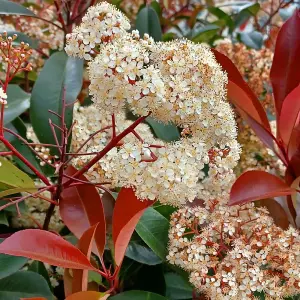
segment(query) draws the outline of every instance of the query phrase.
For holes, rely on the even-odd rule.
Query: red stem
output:
[[[74,178],[78,178],[86,172],[95,164],[102,158],[112,149],[127,135],[130,133],[142,122],[150,115],[150,113],[146,116],[144,116],[139,118],[125,130],[114,138],[111,139],[111,140],[102,151],[101,151],[91,160],[84,166],[73,175]],[[69,186],[72,182],[72,179],[68,180],[70,181],[65,182],[64,187],[65,188]]]
[[[76,1],[73,8],[71,15],[71,18],[72,20],[76,18],[78,14],[78,10],[81,3],[81,0],[76,0]]]
[[[9,152],[0,152],[0,157],[3,156],[1,157],[6,156],[13,155],[13,152],[11,151],[7,151]]]
[[[5,136],[0,136],[0,140],[8,149],[12,151],[14,155],[18,158],[28,167],[48,186],[51,186],[51,184],[47,178],[35,168],[32,164],[15,149],[4,137]]]

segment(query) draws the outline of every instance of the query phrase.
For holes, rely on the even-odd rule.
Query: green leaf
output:
[[[136,227],[136,231],[142,239],[153,251],[157,256],[163,260],[165,259],[167,252],[168,235],[169,223],[167,219],[154,209],[150,206],[144,213]]]
[[[21,269],[26,263],[28,260],[27,258],[21,257],[13,256],[2,254],[0,254],[0,267],[1,265],[0,272],[0,279],[9,276],[14,273]],[[5,239],[0,239],[0,244],[3,240]]]
[[[34,261],[28,268],[28,270],[39,274],[45,279],[50,289],[52,290],[52,286],[50,280],[48,272],[43,262],[39,261]]]
[[[55,144],[55,140],[52,133],[48,120],[51,119],[55,124],[60,125],[60,121],[59,118],[48,112],[49,109],[59,114],[62,112],[62,99],[65,91],[65,99],[67,104],[73,103],[76,99],[82,87],[83,73],[83,61],[81,60],[69,57],[63,52],[55,52],[46,62],[34,85],[32,92],[30,114],[33,128],[40,142]],[[65,122],[68,128],[72,125],[73,107],[69,106],[66,110],[65,117]],[[60,142],[60,134],[59,130],[56,130],[58,138]]]
[[[19,15],[36,17],[36,16],[32,11],[27,9],[23,6],[17,3],[9,1],[3,0],[1,0],[0,3],[0,15]]]
[[[157,121],[154,119],[150,117],[149,116],[146,120],[146,121],[150,126],[154,132],[155,136],[160,139],[168,142],[180,140],[180,134],[178,129],[175,125],[171,124],[168,124],[166,125],[162,123]]]
[[[258,3],[253,3],[255,4],[249,3],[245,5],[241,7],[241,9],[237,16],[235,18],[235,25],[236,27],[240,26],[246,22],[249,18],[256,15],[260,9],[260,4]]]
[[[30,149],[28,149],[30,148],[17,138],[10,134],[6,134],[5,136],[18,151],[21,154],[40,172],[43,173],[43,171],[35,155]],[[27,129],[26,126],[21,119],[22,118],[17,118],[6,126],[7,127],[14,132],[18,134],[22,137],[28,141],[26,138],[26,133]],[[33,171],[22,162],[19,158],[15,157],[14,160],[20,167],[22,170],[29,174],[34,175],[35,175]]]
[[[7,255],[3,254],[0,254],[0,267],[1,265],[0,272],[0,279],[7,277],[21,269],[26,263],[28,260],[27,258],[14,256]],[[1,243],[1,239],[0,241]]]
[[[4,211],[0,211],[0,225],[4,225],[9,226],[8,220],[7,217],[7,213]],[[1,195],[0,197],[1,199]]]
[[[159,17],[161,17],[162,13],[162,9],[159,3],[160,2],[154,1],[152,1],[150,5],[151,5],[151,6],[156,12]]]
[[[32,192],[33,188],[36,191],[34,182],[27,174],[23,172],[6,159],[2,157],[0,157],[0,164],[1,162],[0,171],[0,188],[3,189],[8,189],[23,188],[23,191],[27,191]]]
[[[88,282],[95,282],[100,285],[102,282],[102,276],[98,273],[94,271],[88,271]]]
[[[24,191],[24,187],[20,187],[22,188],[15,188],[9,189],[2,191],[0,191],[0,198],[7,196],[12,195],[23,192]],[[30,188],[26,188],[26,191],[30,192],[31,190],[32,192],[36,191],[36,188],[34,187]]]
[[[263,34],[257,31],[252,31],[250,32],[241,32],[239,35],[240,40],[247,46],[254,49],[258,50],[262,48],[263,44]]]
[[[169,272],[171,273],[165,273],[166,291],[166,297],[173,300],[190,299],[192,298],[193,286],[192,288],[191,284],[178,274]]]
[[[163,41],[166,42],[171,41],[177,38],[177,35],[173,32],[170,32],[163,34]]]
[[[157,211],[167,219],[169,220],[171,215],[176,209],[174,206],[162,204],[159,202],[157,200],[153,206],[153,208]]]
[[[200,43],[203,42],[207,42],[215,36],[220,29],[220,27],[214,24],[209,24],[202,27],[195,32],[193,34],[192,41]]]
[[[162,32],[160,23],[159,18],[155,10],[151,6],[147,6],[142,9],[139,12],[136,19],[136,27],[139,31],[141,36],[142,36],[146,33],[147,33],[156,41],[161,41],[162,39]]]
[[[40,275],[36,273],[28,271],[19,271],[8,277],[4,278],[0,280],[0,300],[20,300],[20,298],[40,297],[44,297],[49,300],[53,300],[53,296],[49,288],[47,283],[44,278]]]
[[[218,17],[219,20],[223,20],[226,26],[227,25],[232,31],[234,28],[234,22],[231,17],[222,10],[220,8],[212,6],[213,7],[208,7],[208,11],[215,16]]]
[[[30,94],[27,93],[22,90],[18,85],[14,84],[10,84],[9,86],[8,84],[7,95],[7,101],[8,103],[5,109],[4,118],[4,123],[5,125],[13,120],[28,109],[30,106]]]
[[[124,292],[117,295],[109,298],[109,299],[116,300],[167,300],[167,298],[157,294],[145,291],[126,291],[128,292]]]
[[[125,255],[131,259],[146,265],[156,265],[162,263],[162,260],[149,248],[145,246],[141,245],[136,242],[131,241],[128,246]]]

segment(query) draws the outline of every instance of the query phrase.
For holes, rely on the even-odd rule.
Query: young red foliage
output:
[[[78,246],[79,250],[81,250],[87,257],[89,260],[91,255],[93,242],[98,228],[99,228],[99,223],[98,223],[91,227],[84,233],[79,241]],[[79,270],[74,269],[73,271],[72,292],[74,293],[82,291],[87,291],[88,283],[88,270]]]
[[[297,87],[288,94],[283,103],[280,115],[278,125],[279,123],[279,135],[284,143],[286,150],[288,150],[289,146],[292,136],[294,128],[299,124],[300,101],[300,85],[297,86]]]
[[[249,117],[253,119],[263,127],[267,130],[270,131],[269,121],[265,112],[261,104],[253,92],[244,80],[242,76],[236,67],[233,63],[228,57],[214,49],[212,49],[217,61],[227,73],[228,77],[228,85],[227,89],[228,97],[233,103],[236,107],[239,113],[245,114]]]
[[[274,57],[270,75],[272,84],[277,115],[278,116],[280,115],[283,103],[288,94],[299,85],[300,79],[300,59],[299,61],[300,53],[300,10],[296,9],[292,17],[291,17],[284,23],[279,32],[276,42]]]
[[[248,171],[244,173],[236,180],[231,189],[230,196],[229,205],[239,205],[257,200],[275,197],[278,196],[290,195],[296,191],[288,185],[282,180],[278,177],[269,173],[262,171],[254,170],[252,171]]]
[[[289,220],[287,214],[282,206],[276,200],[272,199],[268,198],[270,199],[264,199],[260,201],[259,202],[259,206],[267,208],[274,221],[275,224],[285,230],[288,229],[289,225],[290,225]]]
[[[154,201],[146,200],[142,201],[137,198],[132,188],[125,188],[123,187],[120,192],[118,196],[114,210],[113,217],[113,224],[112,233],[114,245],[115,259],[116,265],[120,266],[123,260],[125,253],[127,247],[133,232],[140,218],[145,210],[154,203]]]
[[[0,253],[16,256],[21,256],[41,261],[48,264],[65,268],[96,270],[90,263],[86,256],[78,249],[70,243],[66,241],[61,237],[53,233],[47,231],[36,229],[27,229],[15,233],[0,244]]]
[[[83,233],[92,226],[98,223],[99,229],[95,236],[95,240],[99,255],[102,256],[106,241],[106,226],[104,212],[101,198],[95,186],[90,184],[82,184],[74,186],[70,186],[63,190],[59,204],[60,214],[65,224],[76,237],[80,239]],[[70,176],[74,175],[77,171],[73,166],[69,166],[65,171],[66,175]],[[88,182],[87,178],[82,175],[77,179]],[[69,180],[67,177],[65,181]]]
[[[273,150],[283,162],[283,163],[288,164],[281,149],[275,148],[274,142],[276,142],[276,138],[272,134],[267,116],[260,102],[256,96],[244,80],[242,76],[236,67],[233,63],[228,57],[214,49],[212,49],[217,60],[228,75],[228,82],[227,91],[229,100],[233,103],[239,113],[242,117],[251,127],[260,138],[266,146]]]

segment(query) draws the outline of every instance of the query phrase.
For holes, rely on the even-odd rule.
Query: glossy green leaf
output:
[[[249,18],[256,15],[260,9],[260,4],[258,3],[248,3],[246,4],[239,9],[241,9],[235,19],[235,27],[240,26],[246,22]]]
[[[220,20],[223,20],[225,24],[226,25],[232,30],[234,27],[234,22],[230,16],[222,10],[221,9],[217,7],[211,6],[212,7],[208,7],[208,11],[215,16]]]
[[[153,208],[157,211],[167,219],[169,220],[171,215],[176,209],[174,206],[162,204],[161,203],[157,201],[153,206]]]
[[[18,85],[14,84],[10,84],[9,86],[8,84],[7,95],[8,96],[7,101],[8,103],[5,109],[4,120],[4,124],[6,124],[12,121],[30,107],[30,94],[27,93],[22,90]]]
[[[187,299],[191,299],[192,297],[193,288],[189,282],[187,281],[181,276],[175,273],[165,273],[166,291],[166,297],[169,299],[176,300]]]
[[[49,300],[55,299],[54,298],[49,288],[47,283],[44,278],[40,275],[36,273],[28,271],[20,271],[11,275],[0,280],[0,300],[20,300],[20,298],[43,297]]]
[[[156,265],[162,263],[162,259],[161,259],[149,248],[143,245],[138,244],[137,242],[131,241],[128,246],[125,255],[129,258],[143,264],[150,265]]]
[[[0,272],[0,279],[9,276],[14,273],[21,269],[29,259],[23,257],[9,256],[11,255],[0,254],[0,267],[1,265]],[[0,239],[0,244],[3,240],[4,239]]]
[[[102,276],[98,273],[94,271],[89,271],[88,274],[88,282],[96,282],[97,284],[101,284],[102,282]]]
[[[31,16],[35,17],[36,16],[32,11],[27,9],[23,6],[15,2],[5,0],[1,0],[0,3],[0,15],[16,15]]]
[[[163,260],[165,260],[167,250],[168,236],[169,223],[167,219],[154,209],[150,206],[144,213],[136,227],[136,231],[142,239],[153,251],[157,256]]]
[[[47,61],[35,83],[32,92],[30,114],[33,128],[41,143],[49,143],[56,144],[49,123],[50,118],[54,124],[60,125],[60,119],[57,117],[47,111],[51,110],[59,114],[62,112],[62,101],[64,94],[67,105],[73,103],[76,99],[82,87],[83,73],[83,61],[78,59],[68,57],[64,52],[55,52]],[[65,122],[68,128],[72,125],[73,106],[69,106],[66,110],[65,117]],[[60,142],[60,133],[57,129],[57,136]]]
[[[155,136],[160,139],[168,142],[175,141],[180,139],[180,134],[178,129],[175,125],[171,124],[166,125],[157,121],[154,119],[150,117],[149,116],[146,120],[146,121],[150,126],[154,132]]]
[[[28,270],[39,274],[45,279],[48,284],[49,287],[52,291],[52,288],[49,275],[47,270],[43,262],[39,261],[34,261],[28,268]]]
[[[0,164],[1,162],[0,171],[0,188],[2,189],[6,188],[8,189],[21,188],[25,188],[22,190],[31,192],[35,189],[35,185],[34,182],[27,174],[23,172],[6,159],[2,157],[0,157]]]
[[[43,173],[43,171],[38,160],[35,155],[29,148],[27,145],[26,145],[20,140],[14,136],[10,134],[6,134],[5,136],[18,151],[21,154],[40,172]],[[26,138],[26,134],[27,130],[26,126],[21,119],[22,118],[17,118],[5,126],[22,137],[28,141]],[[15,157],[14,160],[22,170],[29,174],[34,175],[34,172],[22,162],[19,158]]]
[[[121,293],[115,296],[109,298],[109,299],[114,300],[167,300],[168,298],[162,296],[157,294],[145,291],[126,291],[128,292]]]
[[[203,42],[207,42],[215,36],[220,29],[220,27],[214,24],[209,24],[200,28],[196,31],[193,34],[192,41],[199,43]]]
[[[251,48],[259,50],[263,45],[263,34],[257,31],[252,31],[250,32],[241,32],[239,35],[240,40],[247,46]]]
[[[7,212],[3,211],[0,211],[0,225],[4,225],[9,226],[8,220],[7,217]]]
[[[159,17],[161,17],[162,13],[162,8],[159,2],[157,1],[152,1],[150,5],[151,5],[151,6],[156,12]]]
[[[160,23],[159,18],[156,12],[153,7],[149,6],[145,6],[147,7],[142,8],[139,12],[136,19],[136,27],[139,31],[141,36],[142,36],[146,33],[147,33],[156,41],[161,41],[162,39],[162,32]]]

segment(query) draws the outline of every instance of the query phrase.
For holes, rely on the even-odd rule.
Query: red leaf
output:
[[[292,92],[288,94],[283,103],[279,120],[279,134],[285,145],[287,150],[290,141],[292,136],[293,130],[297,125],[297,120],[299,115],[300,107],[300,85],[298,85]],[[299,124],[299,119],[298,122]]]
[[[229,205],[239,205],[257,200],[276,197],[277,196],[291,195],[295,190],[288,185],[282,180],[278,177],[269,173],[262,171],[255,170],[253,171],[248,171],[244,173],[236,180],[231,189],[230,196]]]
[[[252,118],[266,129],[270,131],[270,127],[268,119],[262,105],[253,92],[244,80],[242,76],[231,60],[228,57],[214,49],[212,49],[217,61],[227,73],[228,77],[228,97],[233,103],[237,108],[239,112],[241,111],[246,114]]]
[[[109,294],[104,295],[103,293],[92,291],[84,291],[86,292],[81,292],[73,294],[67,297],[66,300],[106,300],[109,296]]]
[[[281,110],[284,100],[290,92],[298,86],[300,82],[300,59],[299,61],[300,53],[300,14],[299,9],[296,9],[292,17],[289,18],[283,25],[280,30],[277,38],[273,62],[270,75],[271,81],[272,83],[277,115],[280,115]]]
[[[66,297],[72,294],[72,284],[73,278],[70,273],[71,270],[69,269],[65,269],[64,272],[63,279],[64,289],[65,297]]]
[[[259,201],[259,206],[267,208],[268,212],[269,210],[270,215],[273,219],[275,224],[285,230],[288,229],[288,228],[290,225],[287,214],[286,213],[282,206],[276,201],[276,200],[268,198],[270,199],[266,199]]]
[[[117,198],[115,207],[113,215],[113,225],[112,232],[114,244],[115,252],[115,260],[117,265],[120,266],[124,257],[125,253],[127,247],[133,232],[140,218],[145,210],[155,202],[147,200],[141,201],[136,197],[132,188],[122,188]]]
[[[227,92],[229,100],[233,103],[241,117],[245,120],[254,131],[264,144],[276,153],[281,160],[286,164],[286,159],[284,155],[281,150],[277,151],[274,145],[274,140],[276,143],[276,139],[272,134],[267,116],[260,102],[247,84],[238,70],[233,63],[228,57],[214,49],[212,49],[217,60],[223,68],[228,74],[228,81]]]
[[[83,184],[69,187],[64,190],[61,197],[59,205],[61,217],[65,224],[76,237],[80,239],[83,233],[92,226],[98,223],[101,230],[98,230],[95,239],[99,254],[102,256],[104,250],[106,239],[106,226],[103,207],[101,198],[95,186],[88,184]],[[66,175],[70,176],[74,175],[77,171],[74,167],[70,166],[64,171]],[[85,181],[88,181],[85,176],[81,175],[78,179]],[[65,178],[65,182],[70,179]]]
[[[16,256],[20,256],[29,258],[47,263],[51,265],[58,266],[65,268],[96,270],[90,263],[86,256],[78,249],[70,243],[66,241],[61,237],[53,233],[47,231],[35,229],[27,229],[15,233],[10,237],[4,240],[0,245],[0,253]]]
[[[99,223],[97,223],[97,224],[91,227],[84,233],[79,241],[78,246],[79,250],[81,250],[87,257],[89,260],[91,255],[93,242],[95,235],[96,234]],[[82,291],[87,291],[88,281],[88,270],[73,270],[73,274],[72,291],[74,293]]]

